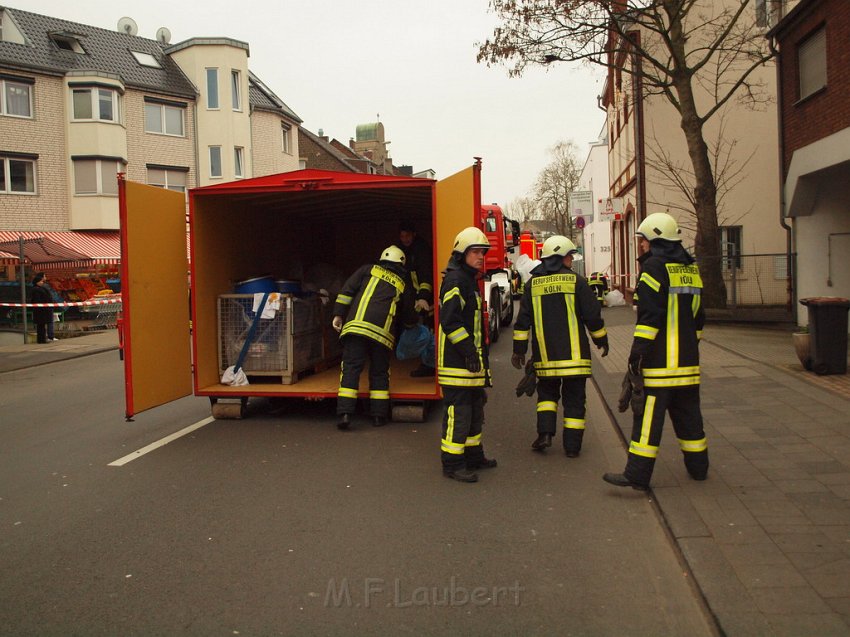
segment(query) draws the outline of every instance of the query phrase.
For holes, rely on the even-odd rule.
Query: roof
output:
[[[798,4],[774,25],[765,35],[769,38],[779,38],[802,16],[817,5],[821,0],[800,0]]]
[[[313,169],[300,170],[212,185],[191,189],[189,193],[202,195],[225,191],[236,194],[245,193],[256,189],[281,191],[286,190],[311,190],[361,188],[423,187],[430,188],[433,180],[418,178],[343,172]]]
[[[158,41],[42,15],[7,7],[0,7],[11,18],[27,40],[27,44],[0,41],[0,66],[48,74],[63,75],[73,72],[89,72],[117,74],[126,86],[195,99],[196,93],[195,88],[175,62],[163,52],[164,47]],[[59,49],[50,38],[51,33],[73,34],[87,53],[83,54]],[[158,69],[139,64],[130,52],[135,51],[151,54],[163,67]]]
[[[284,115],[300,124],[303,120],[291,109],[264,83],[252,72],[249,71],[249,103],[255,108],[277,112]]]
[[[7,263],[11,257],[17,262],[19,240],[21,236],[25,241],[25,258],[34,264],[52,264],[55,268],[60,264],[64,267],[89,267],[93,265],[116,265],[120,263],[121,254],[119,231],[70,231],[48,232],[26,231],[0,231],[0,258],[5,257]]]

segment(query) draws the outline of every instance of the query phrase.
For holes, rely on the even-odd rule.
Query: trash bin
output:
[[[847,374],[848,338],[848,310],[850,310],[850,299],[835,297],[813,297],[799,300],[809,311],[809,330],[811,337],[811,348],[812,370],[819,375],[836,374]]]

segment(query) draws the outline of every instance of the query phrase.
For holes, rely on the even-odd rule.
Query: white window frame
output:
[[[207,94],[206,105],[208,110],[220,110],[219,81],[218,67],[208,67],[205,72],[206,78],[205,78]],[[212,90],[210,78],[214,78],[215,90]]]
[[[244,158],[245,156],[243,147],[234,147],[234,176],[238,178],[244,177]]]
[[[292,128],[289,124],[283,123],[281,124],[282,134],[282,151],[287,154],[292,154],[291,133]]]
[[[221,150],[221,146],[209,146],[209,175],[211,179],[223,178],[223,170]],[[213,157],[214,151],[217,154],[217,158],[219,173],[215,175],[213,171],[214,163]]]
[[[122,124],[122,101],[120,92],[116,89],[102,86],[93,86],[89,87],[71,87],[70,95],[71,101],[70,109],[71,115],[71,121],[77,122],[86,121],[97,121],[118,124]],[[83,93],[88,92],[91,103],[92,117],[88,118],[80,118],[76,117],[74,95],[77,93]],[[100,103],[101,91],[109,91],[111,95],[111,99],[113,115],[113,119],[100,118]]]
[[[797,46],[797,57],[799,84],[799,100],[803,100],[827,87],[827,52],[826,27],[820,27]]]
[[[154,168],[148,167],[148,185],[183,193],[185,194],[187,191],[188,171],[164,168]],[[162,171],[164,179],[161,183],[150,178],[151,170]],[[183,184],[173,183],[168,177],[178,175],[182,175]]]
[[[119,160],[112,159],[89,158],[85,159],[73,159],[74,175],[73,192],[74,196],[85,197],[99,196],[110,197],[118,197],[118,187],[116,178],[114,192],[104,192],[104,186],[103,170],[110,167],[106,164],[114,164],[115,169],[114,174],[124,171],[124,164]],[[77,192],[77,175],[78,165],[83,162],[93,162],[95,166],[95,174],[96,192]]]
[[[154,68],[162,68],[161,64],[158,61],[152,54],[139,51],[130,50],[130,52],[137,61],[139,65]]]
[[[719,226],[719,231],[721,244],[722,266],[723,271],[730,271],[733,261],[738,271],[742,270],[742,262],[741,253],[743,249],[743,226],[739,225],[731,226]],[[736,241],[729,241],[731,230],[735,236]],[[735,255],[730,254],[730,246],[735,246]]]
[[[231,70],[231,89],[232,109],[235,111],[242,111],[241,100],[241,73],[237,70]]]
[[[0,78],[0,114],[5,116],[29,119],[33,119],[33,97],[32,84],[25,82],[18,82],[13,80]],[[28,100],[29,114],[23,115],[8,112],[7,87],[10,85],[21,87],[26,87]]]
[[[145,132],[155,134],[178,137],[185,137],[185,130],[186,126],[185,117],[185,108],[170,105],[157,102],[145,102],[144,106],[145,110]],[[167,123],[166,115],[167,109],[180,112],[181,130],[179,134],[166,131],[166,121]],[[150,130],[148,127],[147,108],[158,108],[160,117],[159,119],[160,125],[160,130]]]
[[[2,167],[4,181],[0,186],[0,195],[26,195],[30,196],[38,194],[38,189],[36,160],[32,159],[6,156],[0,156],[0,163]],[[32,167],[32,190],[11,190],[11,162],[30,164]]]

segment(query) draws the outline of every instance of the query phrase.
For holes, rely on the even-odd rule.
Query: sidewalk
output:
[[[82,335],[64,338],[57,341],[41,344],[33,343],[23,344],[23,337],[19,334],[5,334],[4,345],[0,345],[0,373],[26,368],[112,350],[118,350],[118,336],[116,328],[87,332]],[[21,342],[9,344],[8,343],[19,339]]]
[[[728,635],[850,635],[850,376],[820,376],[804,371],[795,356],[789,330],[708,324],[701,347],[702,402],[711,466],[706,483],[689,480],[668,418],[649,497],[656,500],[660,512],[723,632]],[[635,316],[631,308],[610,308],[603,310],[611,346],[609,357],[594,360],[594,378],[626,441],[631,433],[631,411],[619,415],[616,404],[632,338]],[[610,489],[622,497],[647,497],[638,491]],[[625,464],[625,449],[622,464],[610,469],[619,472]]]

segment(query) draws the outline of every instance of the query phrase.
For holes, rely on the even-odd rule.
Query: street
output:
[[[209,401],[191,397],[124,421],[121,364],[114,352],[0,374],[0,559],[2,563],[0,633],[11,635],[378,635],[401,634],[432,635],[716,635],[647,493],[612,489],[600,480],[603,472],[622,467],[625,450],[590,383],[588,387],[588,426],[581,458],[567,460],[557,444],[544,455],[529,450],[535,435],[533,399],[513,395],[519,372],[510,367],[510,329],[490,354],[497,386],[490,392],[484,436],[486,452],[500,461],[473,486],[444,479],[439,468],[439,404],[430,409],[426,423],[392,423],[378,430],[359,417],[350,433],[336,430],[332,402],[252,403],[250,419],[213,422],[118,467],[108,464],[209,416]]]

